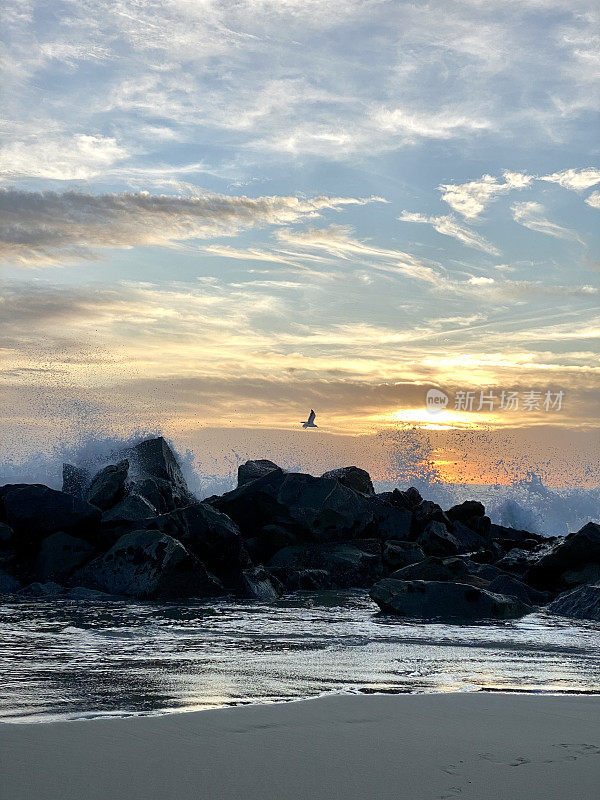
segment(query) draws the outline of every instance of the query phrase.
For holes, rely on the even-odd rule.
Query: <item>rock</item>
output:
[[[373,523],[372,528],[379,538],[383,540],[406,540],[410,538],[413,525],[412,518],[412,512],[407,509],[398,507],[380,500],[378,495],[372,505]]]
[[[355,466],[349,466],[340,468],[323,473],[322,478],[334,478],[344,485],[358,492],[369,495],[375,495],[374,488],[369,473],[362,469]]]
[[[426,558],[424,551],[417,543],[393,540],[389,540],[384,544],[383,555],[383,560],[385,565],[392,570],[396,570],[409,565],[420,562]]]
[[[486,547],[486,541],[482,535],[473,528],[457,520],[452,523],[452,536],[458,545],[458,552],[463,553],[477,551]],[[478,517],[477,520],[488,519],[484,517]]]
[[[382,556],[368,553],[350,544],[325,544],[321,545],[287,547],[281,550],[269,561],[268,568],[275,570],[284,568],[298,572],[309,570],[325,570],[331,577],[331,588],[369,588],[382,574]]]
[[[238,582],[241,570],[249,568],[251,564],[245,544],[238,527],[230,518],[207,503],[197,502],[174,512],[169,516],[178,522],[181,532],[177,537],[191,553],[206,565],[209,571],[217,575],[226,585],[233,589]]]
[[[458,553],[461,549],[458,542],[443,523],[433,520],[427,523],[423,531],[416,541],[428,555],[452,555]]]
[[[72,585],[95,589],[108,593],[143,599],[164,599],[182,597],[208,597],[222,594],[223,588],[219,581],[208,573],[203,564],[186,550],[180,542],[169,536],[158,531],[139,530],[122,536],[108,552],[77,571],[70,581]]]
[[[125,523],[134,523],[154,517],[157,513],[155,508],[151,506],[149,502],[143,498],[132,493],[119,502],[109,510],[103,514],[102,519],[103,524],[110,523],[114,525]]]
[[[11,484],[0,487],[0,500],[3,500],[4,512],[4,521],[13,529],[20,539],[28,541],[39,541],[46,536],[58,531],[62,531],[87,538],[93,538],[98,530],[101,514],[100,510],[86,502],[70,495],[39,484]]]
[[[600,525],[590,522],[578,531],[567,536],[541,555],[535,562],[530,564],[527,575],[527,581],[537,588],[553,590],[568,589],[584,583],[594,583],[600,580]]]
[[[64,463],[62,471],[62,492],[69,494],[78,499],[84,499],[85,492],[90,482],[91,476],[87,470],[67,463]]]
[[[283,585],[287,591],[291,592],[298,591],[320,591],[334,588],[330,574],[325,570],[313,569],[299,570],[284,567],[271,569],[271,572]]]
[[[117,464],[107,466],[96,474],[92,480],[88,489],[86,497],[87,501],[105,511],[109,509],[126,496],[125,483],[128,475],[129,467],[129,461],[126,459]]]
[[[548,594],[540,592],[528,586],[524,583],[506,574],[502,574],[493,578],[487,587],[488,591],[499,594],[515,597],[525,603],[532,605],[542,605],[548,602],[551,598]]]
[[[424,500],[412,509],[413,519],[413,526],[416,533],[421,533],[425,528],[429,522],[439,522],[448,528],[452,527],[450,521],[439,505],[430,501]]]
[[[520,548],[513,548],[502,558],[496,562],[496,566],[504,571],[519,575],[523,575],[527,572],[531,565],[535,563],[536,555],[527,550]]]
[[[459,504],[455,505],[445,512],[448,518],[453,522],[458,521],[468,526],[470,521],[474,518],[482,518],[485,514],[485,509],[482,503],[477,501],[469,500]]]
[[[36,574],[43,582],[52,581],[63,583],[73,571],[89,560],[94,552],[94,548],[86,541],[63,532],[57,532],[44,539],[41,544],[36,566]]]
[[[78,586],[72,588],[66,589],[63,593],[62,597],[72,600],[81,601],[113,601],[119,598],[101,591],[91,589],[84,587]]]
[[[520,617],[531,612],[531,608],[515,598],[491,593],[485,590],[462,583],[414,581],[404,581],[388,578],[379,582],[371,589],[370,596],[384,612],[410,618],[467,621],[487,619],[508,619]]]
[[[19,591],[18,596],[22,598],[33,599],[45,599],[50,600],[55,599],[61,595],[64,590],[62,586],[55,582],[50,581],[45,583],[35,582],[30,584]]]
[[[282,592],[282,587],[279,581],[261,566],[242,571],[244,591],[246,597],[263,601],[271,601],[277,599]]]
[[[12,594],[18,592],[21,587],[21,584],[19,580],[5,571],[0,569],[0,595],[7,594]]]
[[[5,524],[0,522],[0,548],[9,546],[14,543],[15,538],[15,534],[12,528]]]
[[[571,591],[562,594],[547,606],[547,611],[557,615],[576,619],[600,621],[600,584],[594,584],[581,586]]]
[[[423,560],[395,571],[390,577],[399,580],[418,580],[442,582],[446,581],[457,582],[467,582],[471,574],[467,565],[461,558],[441,558],[432,556]]]
[[[508,541],[510,548],[515,547],[519,547],[524,540],[534,540],[538,543],[545,541],[544,537],[532,533],[526,530],[518,529],[495,524],[490,524],[489,537],[497,541],[501,544]]]
[[[158,437],[146,440],[127,450],[124,455],[130,461],[130,474],[133,484],[133,491],[136,491],[136,485],[138,481],[144,481],[150,478],[155,480],[156,485],[168,501],[170,509],[186,505],[196,500],[189,490],[175,454],[163,437]]]
[[[258,460],[250,460],[242,464],[238,468],[238,487],[264,476],[275,471],[282,471],[280,467],[270,460],[264,459]]]

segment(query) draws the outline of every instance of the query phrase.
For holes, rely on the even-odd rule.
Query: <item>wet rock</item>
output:
[[[238,467],[238,487],[264,476],[275,471],[282,471],[280,467],[272,461],[264,459],[258,460],[250,460],[246,462]]]
[[[63,592],[62,597],[70,600],[79,601],[113,601],[121,598],[119,598],[97,590],[90,589],[85,587],[78,586],[67,589]]]
[[[512,548],[506,555],[496,562],[496,566],[506,572],[521,576],[525,574],[536,560],[537,556],[530,551],[520,548]]]
[[[129,460],[130,464],[131,491],[145,497],[148,492],[157,493],[161,496],[164,510],[171,510],[197,501],[189,490],[180,466],[174,452],[163,437],[157,437],[143,441],[133,447],[123,451],[123,456]]]
[[[458,543],[458,551],[462,553],[469,552],[478,551],[486,546],[486,541],[484,536],[471,527],[459,521],[454,521],[451,530],[453,538]],[[475,518],[480,521],[488,518],[482,517]]]
[[[0,570],[0,595],[7,594],[12,594],[18,592],[21,587],[21,582],[15,577],[4,570]]]
[[[32,583],[22,589],[18,593],[18,597],[25,599],[33,599],[52,600],[57,598],[62,595],[64,588],[56,582],[44,582],[46,583],[36,582]]]
[[[531,612],[532,608],[515,598],[492,593],[488,591],[462,583],[414,581],[404,581],[388,578],[378,582],[371,590],[370,595],[383,612],[409,618],[451,621],[468,621],[488,619],[508,619],[520,617]]]
[[[269,573],[261,566],[242,571],[242,577],[245,597],[265,601],[271,601],[277,599],[282,592],[283,588],[279,580]]]
[[[430,522],[439,522],[449,529],[451,525],[450,521],[439,505],[431,501],[424,500],[417,505],[412,509],[413,519],[413,527],[416,533],[420,534]]]
[[[547,611],[557,615],[575,619],[600,621],[600,584],[594,584],[581,586],[571,591],[561,594],[547,607]]]
[[[418,580],[442,582],[446,581],[457,582],[468,582],[472,574],[464,560],[456,557],[444,558],[432,556],[393,572],[390,577],[399,580]]]
[[[44,539],[41,544],[36,565],[36,574],[43,582],[52,581],[63,583],[75,569],[81,566],[93,556],[94,549],[89,543],[82,539],[63,532],[57,532]]]
[[[11,484],[0,487],[0,499],[4,508],[3,521],[11,527],[22,541],[38,541],[55,532],[62,531],[82,536],[87,539],[94,537],[98,529],[101,515],[100,510],[86,502],[70,495],[39,484]]]
[[[62,470],[62,491],[79,499],[83,499],[87,488],[91,480],[91,476],[88,470],[76,466],[71,464],[65,463]]]
[[[285,567],[271,569],[271,573],[277,577],[287,592],[304,591],[319,591],[337,588],[333,583],[331,576],[326,570],[318,569],[297,570]]]
[[[125,487],[129,469],[129,461],[126,459],[117,464],[108,466],[98,472],[92,480],[86,494],[86,498],[88,502],[96,506],[104,511],[109,509],[125,497],[126,492]]]
[[[102,519],[103,524],[110,523],[114,525],[125,523],[134,523],[154,517],[157,513],[155,508],[151,506],[149,502],[140,496],[135,494],[131,494],[119,502],[109,510],[103,514]]]
[[[438,521],[433,520],[427,523],[423,531],[416,541],[427,554],[440,556],[457,554],[461,549],[459,543],[444,524]]]
[[[366,588],[372,585],[383,573],[381,556],[366,552],[350,544],[327,544],[321,545],[287,547],[281,550],[269,561],[268,568],[275,571],[282,568],[299,572],[307,570],[323,570],[330,575],[332,588]]]
[[[344,485],[358,492],[369,495],[375,495],[374,488],[369,473],[362,469],[355,466],[348,466],[326,472],[321,476],[324,478],[334,478]]]
[[[476,518],[482,518],[485,514],[485,508],[483,504],[478,501],[468,500],[460,504],[455,505],[446,511],[447,517],[453,522],[458,521],[468,526],[470,521]]]
[[[15,534],[12,528],[4,523],[0,523],[0,548],[9,546],[13,544],[15,540]]]
[[[392,540],[387,540],[384,546],[383,553],[384,564],[390,569],[395,570],[400,569],[406,566],[420,562],[426,558],[424,551],[416,542],[411,542]]]
[[[215,577],[209,574],[203,564],[186,550],[180,542],[169,536],[158,531],[140,530],[122,536],[108,552],[75,573],[70,580],[72,585],[90,588],[113,594],[143,599],[163,599],[183,597],[204,597],[217,596],[223,593],[223,587]]]
[[[527,581],[537,588],[553,590],[568,589],[586,583],[594,583],[600,580],[600,525],[590,522],[578,531],[570,534],[553,545],[528,567]]]
[[[501,574],[492,579],[487,588],[491,592],[515,597],[525,603],[532,605],[542,605],[548,602],[551,598],[549,594],[538,591],[517,579],[505,574]]]

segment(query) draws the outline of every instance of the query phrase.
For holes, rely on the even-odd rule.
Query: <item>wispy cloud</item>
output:
[[[596,191],[591,194],[585,201],[587,204],[594,208],[600,208],[600,191]]]
[[[534,177],[520,173],[504,172],[504,183],[489,174],[485,174],[479,179],[460,184],[444,184],[438,187],[442,194],[442,199],[454,210],[468,218],[475,218],[483,211],[492,200],[515,189],[527,188],[531,183]]]
[[[593,167],[579,169],[570,169],[544,176],[539,177],[538,180],[549,182],[556,183],[565,188],[578,191],[590,188],[600,183],[600,169]]]
[[[361,241],[353,236],[353,229],[347,226],[333,225],[326,228],[311,228],[298,232],[285,229],[276,232],[279,241],[297,248],[322,251],[338,259],[359,261],[373,269],[394,274],[403,275],[434,285],[445,283],[443,275],[416,257],[399,250],[379,247],[367,241]]]
[[[460,241],[467,246],[476,248],[493,255],[500,255],[500,251],[490,242],[471,229],[461,224],[452,215],[430,216],[422,215],[422,214],[403,211],[399,217],[399,221],[427,224],[431,225],[435,230],[441,234],[452,237]]]
[[[75,261],[93,258],[97,248],[159,245],[168,247],[185,240],[233,235],[243,229],[268,225],[293,223],[301,219],[315,219],[324,210],[368,203],[370,199],[331,197],[322,196],[308,199],[287,196],[275,196],[254,198],[221,195],[206,193],[203,197],[188,198],[138,193],[95,195],[72,192],[59,193],[51,192],[37,193],[8,189],[0,191],[0,257],[6,262],[24,265]]]
[[[569,239],[581,242],[579,235],[575,231],[563,227],[549,220],[545,215],[545,209],[543,205],[537,202],[531,201],[515,203],[511,209],[515,222],[531,230],[560,239]]]

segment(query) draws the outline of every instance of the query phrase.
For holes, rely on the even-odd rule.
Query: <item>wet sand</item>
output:
[[[428,800],[459,797],[464,800],[597,800],[600,786],[600,696],[551,696],[474,693],[466,694],[334,696],[299,702],[251,706],[150,717],[137,717],[31,724],[0,724],[0,800],[235,800]]]

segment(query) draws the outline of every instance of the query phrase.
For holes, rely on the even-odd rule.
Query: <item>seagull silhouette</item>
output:
[[[308,420],[301,423],[303,428],[314,428],[318,427],[314,422],[316,416],[315,411],[311,409],[308,419]]]

